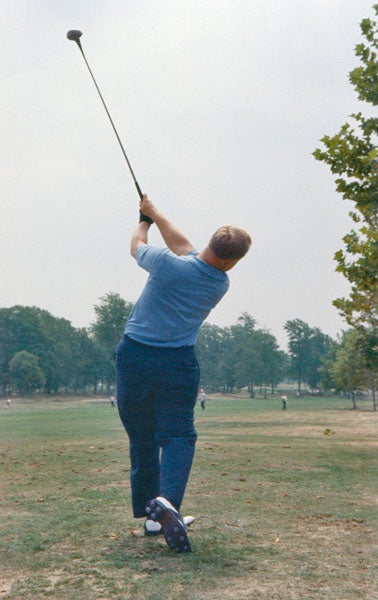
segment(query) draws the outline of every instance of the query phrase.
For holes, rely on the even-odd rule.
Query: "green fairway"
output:
[[[196,423],[199,436],[195,460],[182,512],[198,517],[190,532],[193,554],[176,556],[166,545],[163,538],[144,538],[141,521],[132,519],[130,507],[128,443],[116,411],[107,400],[90,399],[46,400],[14,400],[10,409],[1,404],[0,415],[1,522],[0,527],[1,562],[0,593],[1,600],[34,600],[48,598],[63,600],[159,600],[289,599],[374,600],[378,592],[373,573],[375,533],[377,529],[376,491],[377,485],[377,414],[366,409],[352,412],[346,399],[289,399],[289,410],[282,412],[280,398],[264,400],[211,396],[205,411],[196,407]]]

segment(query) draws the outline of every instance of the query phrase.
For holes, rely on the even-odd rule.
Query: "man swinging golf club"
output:
[[[167,543],[175,552],[190,552],[191,548],[187,535],[187,524],[179,512],[191,468],[197,435],[194,425],[194,411],[199,387],[199,368],[194,349],[200,326],[228,290],[229,282],[227,272],[250,250],[251,238],[245,230],[232,226],[223,226],[214,233],[206,247],[199,254],[188,239],[143,194],[140,204],[140,221],[131,238],[131,253],[141,267],[149,273],[147,282],[126,323],[124,335],[116,351],[117,403],[121,419],[130,440],[131,482],[132,503],[134,518],[146,517],[145,532],[162,529]],[[152,222],[156,224],[167,247],[161,248],[148,245],[148,231]]]

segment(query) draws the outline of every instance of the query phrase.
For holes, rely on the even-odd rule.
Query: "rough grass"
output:
[[[77,600],[159,600],[289,599],[374,600],[378,593],[374,577],[374,545],[377,520],[376,502],[377,466],[377,413],[346,410],[343,400],[290,400],[288,412],[281,412],[280,399],[263,401],[213,397],[204,411],[196,408],[199,437],[196,456],[183,512],[198,516],[190,534],[193,554],[176,556],[166,545],[163,538],[144,538],[141,523],[130,515],[127,441],[116,412],[106,401],[91,400],[45,401],[15,401],[9,410],[2,406],[0,412],[0,519],[0,599],[5,600]]]

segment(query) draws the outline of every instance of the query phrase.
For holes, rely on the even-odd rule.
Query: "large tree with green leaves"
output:
[[[232,346],[233,368],[236,384],[240,387],[247,386],[249,392],[252,398],[254,395],[254,385],[258,383],[259,361],[259,356],[254,339],[256,321],[249,313],[244,312],[239,317],[236,324],[230,327]]]
[[[53,354],[53,347],[51,341],[45,332],[41,318],[41,312],[38,308],[16,305],[12,307],[0,309],[0,391],[5,394],[10,384],[10,379],[9,364],[15,354],[22,351],[26,351],[34,356],[38,357],[39,366],[45,374],[45,366],[49,363],[49,359]]]
[[[221,388],[224,383],[223,358],[225,337],[225,330],[216,325],[208,323],[204,323],[200,329],[196,346],[196,353],[200,364],[201,378],[201,385],[209,390],[216,390]]]
[[[291,375],[297,383],[298,387],[298,392],[301,393],[301,386],[305,382],[313,391],[318,389],[321,378],[321,373],[320,368],[322,363],[322,359],[328,352],[331,342],[331,338],[327,335],[321,332],[320,328],[313,328],[303,321],[299,319],[294,319],[286,322],[284,327],[288,335],[289,340],[288,345],[291,362],[290,367]]]
[[[100,303],[94,306],[96,317],[96,321],[91,325],[91,330],[100,345],[112,352],[121,339],[126,321],[133,307],[133,304],[125,300],[117,293],[110,292],[100,298]]]
[[[124,300],[118,293],[110,292],[100,298],[100,304],[95,305],[96,321],[92,324],[90,328],[95,340],[103,354],[103,372],[109,388],[114,381],[114,374],[113,357],[115,349],[121,339],[126,321],[133,307],[133,304]]]
[[[75,362],[75,379],[73,384],[75,392],[79,390],[84,390],[89,386],[93,387],[94,394],[97,394],[98,385],[104,378],[104,373],[103,354],[95,340],[89,333],[86,328],[82,328],[77,331],[77,338]]]
[[[361,329],[352,329],[343,334],[343,340],[336,352],[334,361],[330,368],[333,379],[337,388],[344,391],[348,392],[351,396],[354,408],[357,408],[356,401],[356,390],[373,390],[373,410],[376,410],[376,396],[375,391],[378,385],[378,373],[376,369],[372,369],[369,363],[369,345],[369,339]]]
[[[13,382],[21,395],[29,394],[35,392],[37,389],[42,387],[43,381],[43,374],[38,364],[38,357],[33,354],[23,350],[16,353],[11,360],[9,364],[9,371],[12,382]]]
[[[252,338],[256,350],[257,358],[257,363],[256,384],[260,386],[260,392],[264,387],[264,396],[267,397],[267,389],[270,388],[273,394],[276,386],[283,379],[287,365],[287,358],[284,352],[279,349],[276,338],[268,331],[264,329],[258,329],[254,331]]]
[[[48,343],[46,350],[40,358],[40,364],[42,369],[45,374],[45,391],[48,393],[56,392],[62,388],[68,393],[75,386],[77,366],[77,362],[79,351],[79,340],[78,331],[67,319],[55,317],[47,311],[35,308],[37,312],[41,326]]]
[[[308,371],[308,363],[310,355],[310,339],[312,331],[311,327],[306,323],[299,319],[294,319],[286,322],[284,326],[289,338],[288,344],[290,360],[290,374],[296,382],[298,387],[298,393],[301,393],[302,384],[306,382],[306,374]]]
[[[238,387],[247,387],[252,398],[254,395],[254,387],[259,385],[261,392],[264,387],[264,394],[267,395],[267,388],[270,387],[273,393],[275,387],[284,376],[285,354],[279,350],[276,339],[268,330],[256,328],[256,321],[252,316],[245,312],[238,318],[237,324],[230,327],[230,331],[232,343],[231,363],[232,365],[236,383]]]
[[[350,283],[351,289],[349,298],[337,298],[334,304],[350,326],[376,330],[378,321],[378,117],[359,113],[351,115],[353,122],[344,124],[336,135],[330,136],[326,135],[321,139],[324,149],[316,149],[314,153],[315,158],[328,164],[331,170],[336,176],[336,189],[344,199],[353,202],[353,208],[350,213],[355,228],[343,238],[345,247],[335,253],[336,270],[342,273]],[[350,72],[349,79],[356,91],[359,100],[374,106],[378,106],[378,24],[377,19],[366,18],[361,21],[361,29],[364,41],[356,45],[355,53],[361,64]],[[372,7],[378,17],[378,3]]]

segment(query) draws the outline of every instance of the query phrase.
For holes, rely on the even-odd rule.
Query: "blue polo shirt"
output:
[[[196,342],[200,326],[227,291],[229,286],[229,279],[227,274],[199,259],[197,250],[179,257],[168,249],[143,244],[137,248],[137,263],[149,273],[148,280],[126,323],[125,334],[138,342],[153,346],[168,347],[193,346]]]

